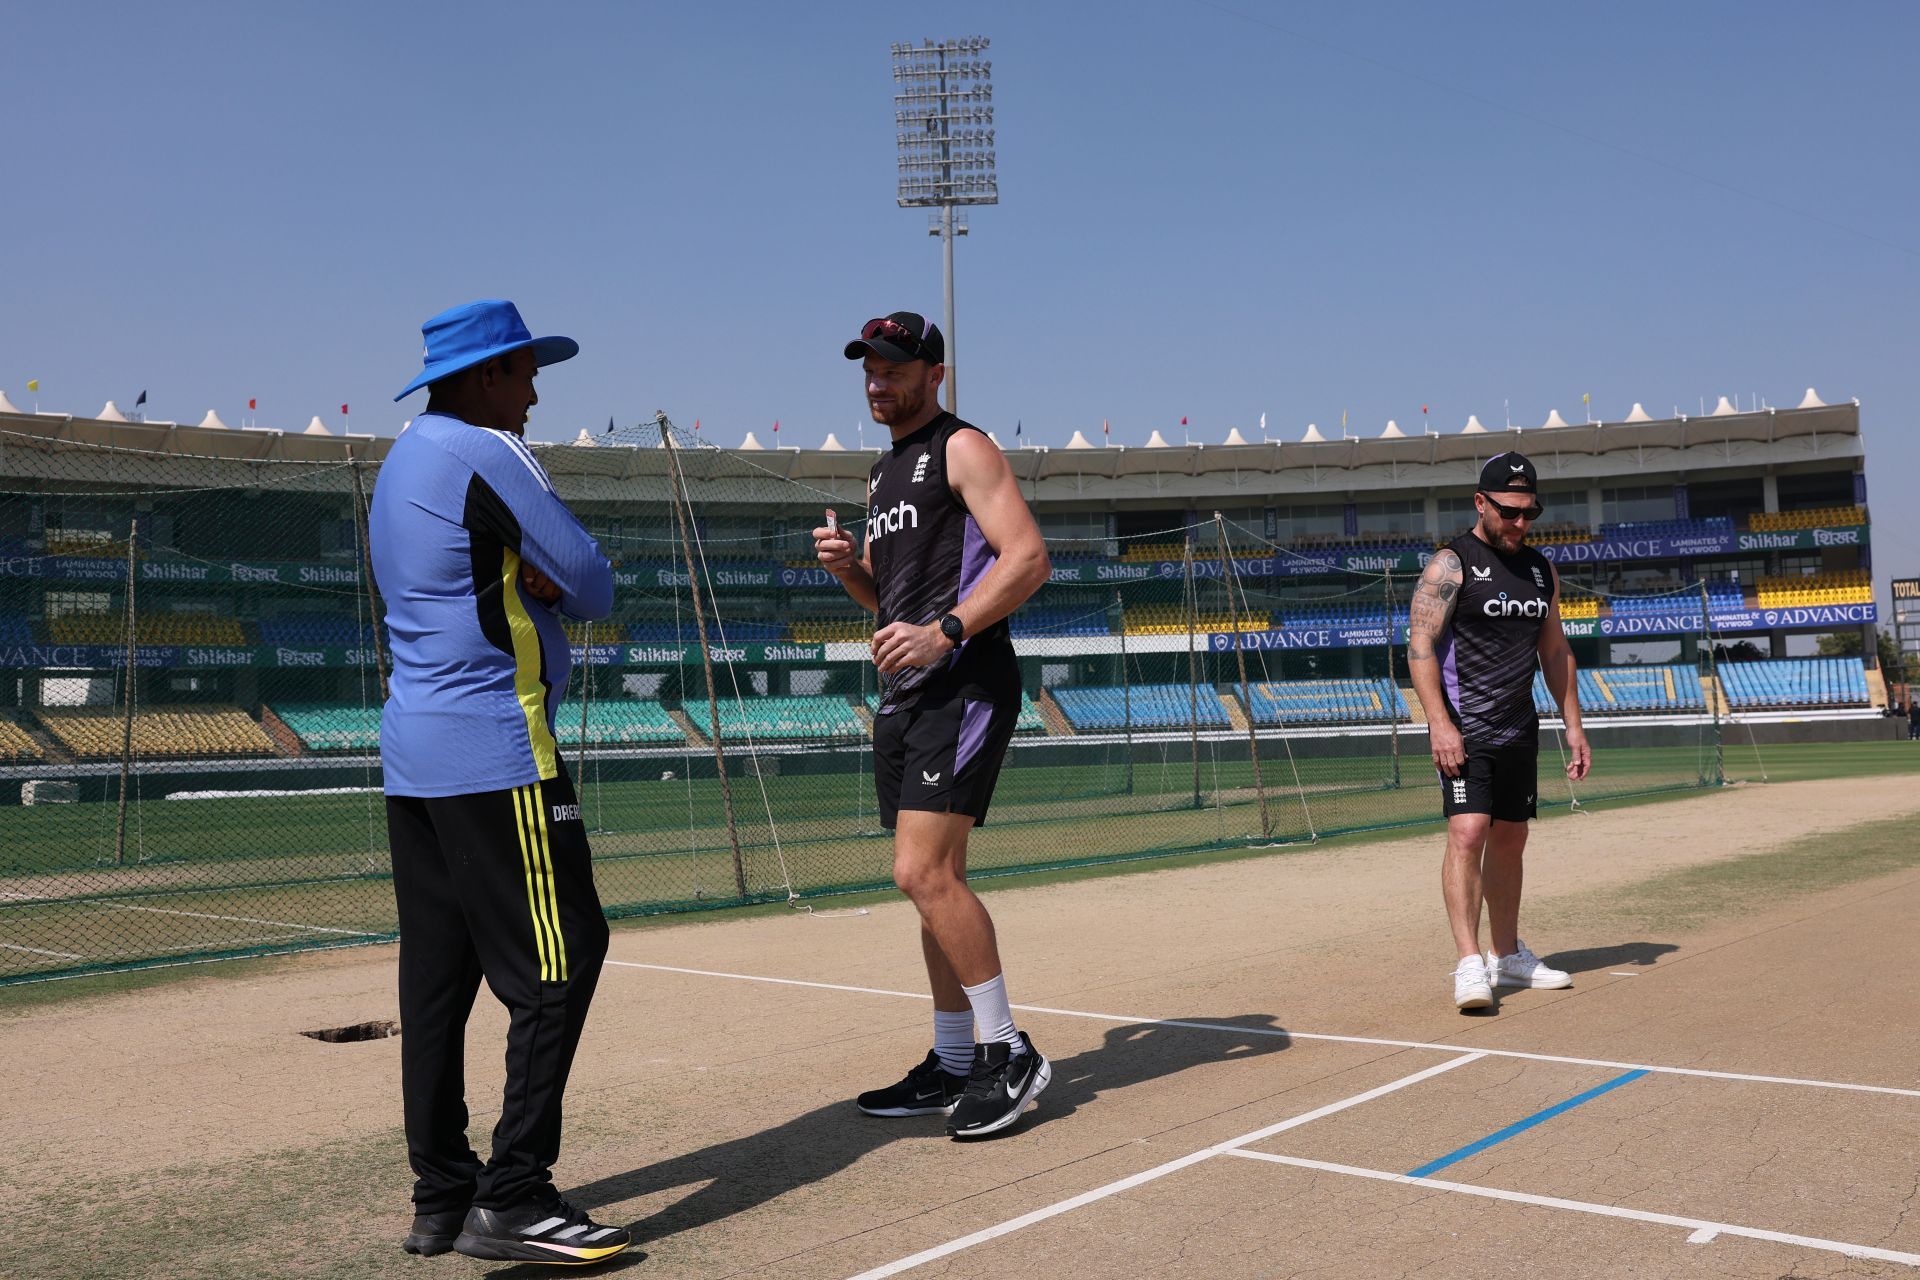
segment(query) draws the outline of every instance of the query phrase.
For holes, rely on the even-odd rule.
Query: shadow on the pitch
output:
[[[1642,941],[1610,946],[1558,952],[1542,958],[1551,966],[1572,973],[1584,973],[1625,966],[1652,967],[1659,957],[1678,950],[1677,945]]]
[[[884,1120],[857,1112],[850,1096],[768,1129],[570,1189],[566,1198],[588,1210],[687,1185],[699,1189],[631,1226],[637,1243],[697,1229],[830,1177],[882,1147],[902,1140],[947,1142],[942,1115]],[[1108,1030],[1101,1046],[1063,1059],[1051,1059],[1052,1081],[1035,1108],[1007,1132],[1013,1133],[1069,1115],[1106,1092],[1174,1074],[1202,1064],[1257,1056],[1289,1048],[1290,1038],[1269,1014],[1180,1020],[1205,1027],[1175,1027],[1157,1023],[1119,1025]]]

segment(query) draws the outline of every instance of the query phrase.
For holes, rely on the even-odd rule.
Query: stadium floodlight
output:
[[[982,36],[936,42],[928,38],[921,45],[891,44],[893,81],[900,87],[894,96],[898,171],[897,205],[940,209],[928,231],[943,240],[947,411],[957,414],[957,376],[954,310],[954,238],[968,233],[964,215],[956,218],[956,207],[998,204],[990,61],[981,57],[991,42]]]

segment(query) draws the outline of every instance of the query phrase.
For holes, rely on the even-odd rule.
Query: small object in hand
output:
[[[830,533],[837,535],[840,531],[836,513],[833,509],[825,509],[826,526]]]

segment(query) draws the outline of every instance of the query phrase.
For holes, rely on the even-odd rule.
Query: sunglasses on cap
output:
[[[863,325],[860,336],[862,341],[880,340],[902,349],[915,358],[928,359],[922,339],[905,326],[889,318],[876,318]]]
[[[1537,500],[1531,505],[1524,507],[1509,507],[1499,502],[1482,490],[1481,495],[1494,510],[1506,521],[1536,520],[1543,514],[1544,508]]]

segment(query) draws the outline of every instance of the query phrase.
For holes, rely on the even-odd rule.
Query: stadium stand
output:
[[[1542,543],[1565,544],[1591,542],[1593,537],[1593,530],[1583,524],[1564,522],[1547,522],[1531,526],[1528,533],[1529,542],[1537,544]]]
[[[720,732],[735,742],[750,737],[762,740],[811,740],[866,737],[868,730],[845,699],[834,695],[753,697],[737,702],[728,698],[720,699]],[[696,727],[711,736],[713,724],[708,706],[703,702],[688,702],[682,709]]]
[[[587,704],[586,742],[591,746],[604,746],[684,743],[688,737],[666,710],[656,702],[636,699],[594,700]],[[556,738],[562,746],[578,746],[581,739],[581,702],[576,700],[561,704],[555,716]]]
[[[1255,683],[1242,690],[1246,705],[1256,724],[1346,723],[1385,722],[1395,718],[1406,720],[1411,716],[1400,690],[1390,681],[1382,679],[1329,679],[1325,680],[1295,680]]]
[[[136,756],[145,759],[273,755],[272,744],[262,727],[238,707],[209,705],[143,706],[133,722],[132,749]],[[118,759],[122,750],[123,712],[111,707],[61,708],[41,707],[35,713],[51,736],[80,760]]]
[[[1600,601],[1598,597],[1586,595],[1568,595],[1564,589],[1560,603],[1560,612],[1563,619],[1586,619],[1597,618],[1600,613]]]
[[[1859,506],[1838,506],[1792,511],[1753,513],[1748,520],[1748,529],[1757,532],[1794,530],[1825,527],[1844,527],[1868,523],[1866,510]]]
[[[334,751],[371,751],[378,749],[381,709],[377,706],[365,707],[315,703],[274,703],[270,709],[296,735],[303,750],[316,753]]]
[[[698,643],[698,624],[688,609],[687,615],[678,622],[652,620],[629,623],[609,622],[593,624],[596,642],[618,643],[622,640],[653,644]],[[728,617],[717,619],[711,615],[706,619],[710,642],[719,643],[723,629],[727,643],[776,642],[785,639],[785,630],[780,623]],[[565,620],[568,637],[574,643],[584,643],[587,624]]]
[[[1706,706],[1704,690],[1697,670],[1691,664],[1669,664],[1652,666],[1632,665],[1588,668],[1578,671],[1578,696],[1583,713],[1595,715],[1704,710]],[[1536,672],[1533,679],[1533,698],[1537,712],[1544,715],[1558,715],[1558,708],[1541,673]]]
[[[1188,630],[1187,615],[1178,604],[1146,604],[1127,611],[1125,619],[1125,632],[1129,635],[1159,635],[1186,634]],[[1225,611],[1200,612],[1194,619],[1194,629],[1200,633],[1237,631],[1246,632],[1263,632],[1272,626],[1272,618],[1265,613],[1235,614]]]
[[[1729,705],[1736,709],[1757,709],[1825,706],[1869,706],[1869,695],[1863,666],[1858,658],[1809,658],[1724,662],[1718,665],[1718,674]]]
[[[1186,684],[1133,685],[1130,690],[1117,687],[1054,688],[1051,695],[1075,731],[1117,730],[1127,727],[1127,705],[1131,700],[1132,726],[1141,729],[1186,727],[1195,720],[1195,692]],[[1231,723],[1224,705],[1213,688],[1200,687],[1197,696],[1197,723],[1203,727],[1226,727]]]
[[[1110,634],[1107,606],[1097,604],[1079,608],[1026,608],[1011,616],[1008,623],[1014,637],[1072,636],[1104,636]]]
[[[1601,539],[1624,539],[1653,537],[1672,538],[1726,534],[1733,531],[1733,523],[1728,517],[1709,517],[1696,519],[1677,519],[1625,522],[1604,522],[1598,527]]]
[[[353,647],[373,644],[373,624],[342,615],[310,613],[264,617],[259,620],[257,628],[261,644],[270,646]]]
[[[1291,627],[1338,627],[1383,626],[1387,624],[1386,605],[1382,602],[1325,602],[1305,601],[1276,610],[1275,624]],[[1409,619],[1406,609],[1402,607],[1395,611],[1395,619],[1403,625]]]
[[[1178,561],[1182,559],[1184,554],[1184,543],[1129,543],[1117,558],[1124,562],[1147,562]]]
[[[0,718],[0,763],[29,763],[44,760],[45,754],[29,733],[11,720]]]
[[[1762,577],[1758,582],[1757,601],[1761,608],[1776,608],[1817,605],[1871,603],[1873,598],[1868,572],[1863,569],[1827,573]]]
[[[239,646],[248,643],[239,622],[232,618],[201,614],[145,613],[136,618],[136,643],[154,645],[204,645]],[[49,618],[47,626],[50,640],[57,644],[125,644],[124,616],[118,613],[77,613]]]
[[[871,615],[857,618],[795,620],[791,624],[792,639],[800,643],[857,642],[871,641],[874,631],[874,623]]]

